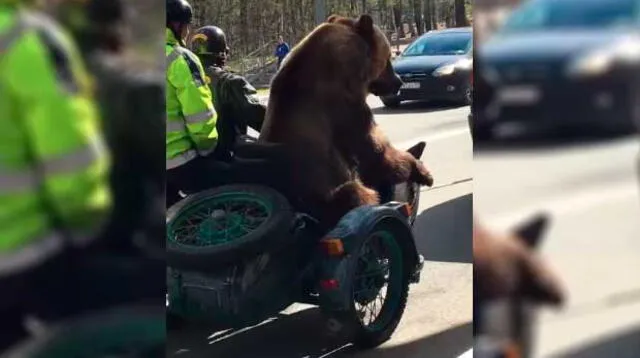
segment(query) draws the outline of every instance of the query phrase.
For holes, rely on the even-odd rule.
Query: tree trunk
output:
[[[466,17],[465,4],[465,0],[455,0],[454,6],[455,6],[454,10],[455,14],[455,26],[458,27],[465,27],[469,25]]]
[[[393,7],[394,25],[395,26],[397,30],[398,38],[404,38],[405,36],[403,23],[402,19],[403,11],[402,5],[403,1],[401,0],[396,0],[396,2]]]
[[[422,1],[420,0],[412,0],[414,19],[416,26],[416,28],[418,35],[422,35],[424,31],[423,13],[422,6]]]
[[[433,29],[432,12],[431,13],[432,8],[431,6],[432,0],[423,0],[423,7],[422,7],[425,32],[427,32]]]
[[[367,0],[362,0],[361,2],[362,12],[363,14],[367,14],[368,13],[367,4]]]
[[[249,30],[248,21],[248,0],[240,0],[240,20],[242,25],[240,31],[240,37],[245,40],[241,43],[241,47],[240,49],[242,54],[247,54],[250,50],[248,46],[249,44],[247,40],[249,39],[248,30]]]

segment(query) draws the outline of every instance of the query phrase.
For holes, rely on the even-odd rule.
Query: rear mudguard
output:
[[[349,280],[347,268],[358,243],[358,238],[370,235],[380,221],[385,220],[396,220],[398,230],[403,230],[407,238],[411,238],[409,244],[413,249],[407,259],[411,261],[411,267],[415,268],[410,281],[414,283],[419,282],[419,276],[423,265],[424,259],[418,254],[412,232],[406,217],[402,212],[403,203],[392,202],[383,205],[375,206],[365,206],[354,209],[345,215],[333,230],[327,234],[325,238],[338,238],[342,240],[344,248],[344,255],[337,257],[332,257],[320,254],[322,256],[319,260],[318,285],[317,291],[319,295],[320,307],[332,310],[340,310],[347,309],[351,303],[351,295],[343,290],[344,285],[339,284]],[[338,287],[331,289],[323,288],[322,281],[333,280],[338,281]]]

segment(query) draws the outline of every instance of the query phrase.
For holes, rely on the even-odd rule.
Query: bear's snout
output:
[[[369,89],[371,93],[377,96],[387,96],[396,95],[400,89],[403,83],[401,79],[397,75],[393,74],[393,76],[389,76],[392,78],[381,78],[377,79],[370,84]]]
[[[402,86],[403,82],[399,76],[394,71],[390,61],[388,61],[384,71],[379,77],[370,84],[369,89],[371,93],[377,96],[389,96],[396,95]]]

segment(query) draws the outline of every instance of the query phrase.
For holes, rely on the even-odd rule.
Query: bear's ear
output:
[[[357,21],[356,26],[360,33],[365,34],[369,34],[373,33],[373,20],[371,16],[367,14],[364,14],[359,17]]]
[[[543,237],[544,233],[547,228],[549,224],[550,218],[546,213],[539,213],[531,219],[526,222],[527,223],[522,224],[514,230],[516,235],[515,236],[521,240],[528,247],[533,249],[537,248],[541,241]]]
[[[333,23],[337,21],[337,20],[341,17],[335,14],[332,14],[334,15],[330,15],[327,19],[326,22],[329,23]]]

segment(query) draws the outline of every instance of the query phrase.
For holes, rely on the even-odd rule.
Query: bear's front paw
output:
[[[431,174],[427,169],[421,162],[417,162],[416,167],[412,175],[411,180],[419,184],[429,186],[427,187],[432,187],[434,182],[433,176]]]

